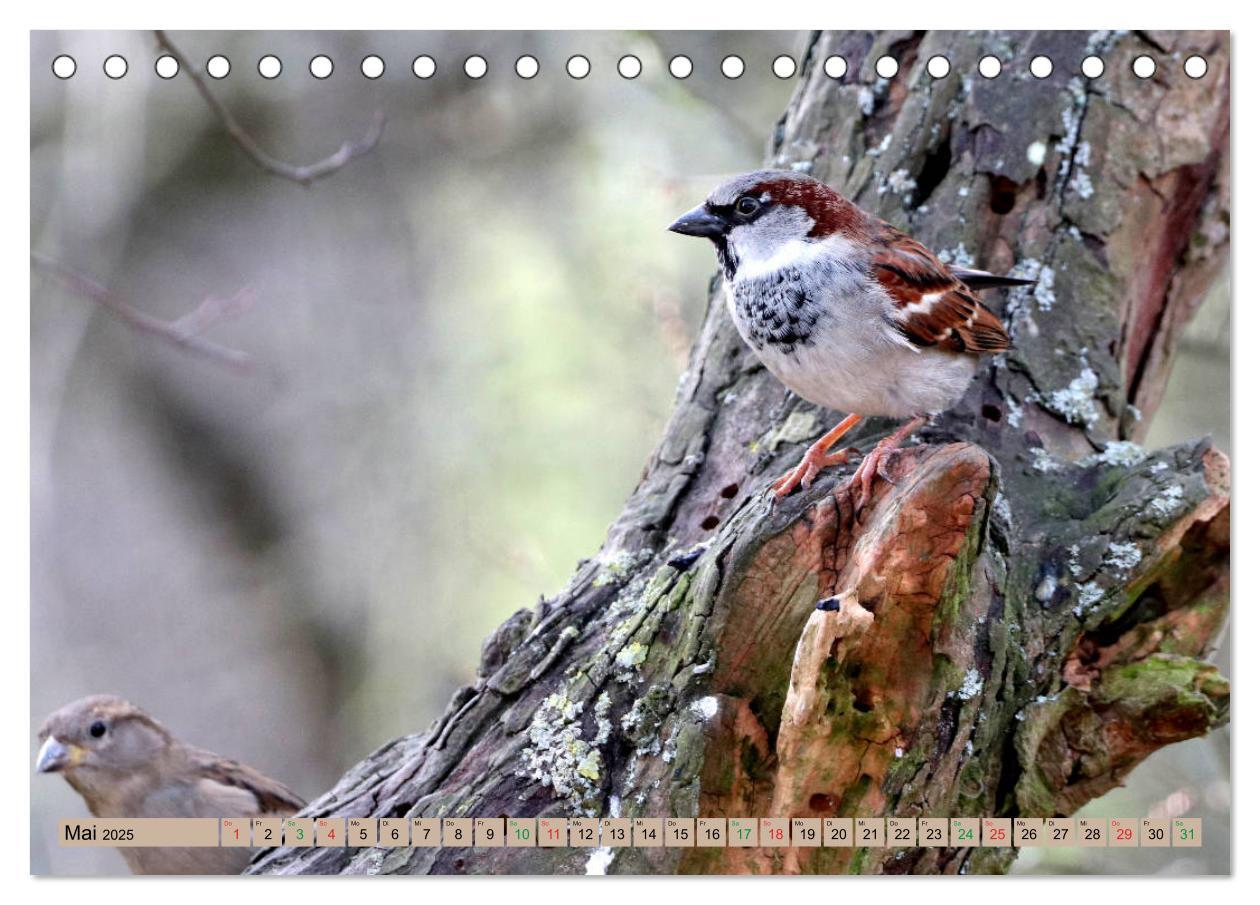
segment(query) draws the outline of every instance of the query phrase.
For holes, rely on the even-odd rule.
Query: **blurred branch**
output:
[[[62,264],[32,251],[31,258],[34,267],[51,275],[76,292],[101,305],[138,332],[154,336],[222,365],[238,373],[247,373],[253,368],[250,356],[245,352],[215,344],[196,335],[213,323],[242,311],[252,303],[252,293],[244,288],[229,299],[207,298],[196,309],[173,322],[165,321],[142,312],[118,298],[93,280]]]
[[[155,34],[159,45],[178,61],[181,72],[186,72],[203,99],[222,123],[229,137],[263,170],[305,186],[340,169],[353,160],[373,150],[381,138],[386,118],[381,110],[376,111],[364,137],[357,142],[345,142],[338,151],[328,157],[307,166],[296,166],[280,160],[265,152],[237,121],[226,107],[210,90],[206,83],[182,52],[169,38],[164,31],[156,30]]]

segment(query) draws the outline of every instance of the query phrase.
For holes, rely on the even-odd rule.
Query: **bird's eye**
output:
[[[92,723],[89,728],[90,735],[94,738],[100,738],[106,734],[107,728],[104,722],[98,720]]]
[[[755,198],[751,196],[744,196],[737,201],[736,206],[736,212],[743,216],[750,216],[756,212],[760,207],[760,202]]]

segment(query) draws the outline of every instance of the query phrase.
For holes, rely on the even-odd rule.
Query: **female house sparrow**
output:
[[[717,187],[703,204],[678,218],[668,229],[713,240],[724,275],[728,308],[742,338],[780,381],[809,402],[852,413],[810,447],[800,463],[773,484],[776,497],[787,496],[798,484],[808,488],[822,468],[846,462],[852,450],[829,453],[832,446],[864,416],[909,418],[896,432],[880,441],[859,466],[849,485],[861,488],[857,508],[864,506],[877,473],[890,481],[885,463],[902,441],[931,415],[949,408],[962,397],[982,355],[1007,349],[1009,339],[1000,321],[981,305],[971,290],[1002,285],[1023,285],[1030,281],[995,276],[982,271],[949,268],[920,243],[854,205],[824,183],[793,171],[758,171],[734,178]]]
[[[96,817],[241,817],[290,815],[304,806],[303,800],[285,786],[240,763],[184,744],[144,711],[116,696],[96,695],[73,702],[49,716],[38,734],[42,741],[35,767],[41,773],[60,772]],[[239,874],[253,853],[247,848],[118,848],[134,874]]]

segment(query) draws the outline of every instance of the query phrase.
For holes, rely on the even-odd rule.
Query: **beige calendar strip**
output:
[[[992,818],[988,817],[728,818],[531,818],[288,818],[88,819],[59,821],[59,839],[62,846],[301,847],[454,847],[488,848],[517,847],[761,847],[901,848],[906,847],[1201,847],[1202,818]]]
[[[220,820],[215,818],[96,818],[83,820],[59,820],[59,839],[62,846],[79,847],[99,846],[120,847],[182,846],[187,847],[218,847],[220,838]]]

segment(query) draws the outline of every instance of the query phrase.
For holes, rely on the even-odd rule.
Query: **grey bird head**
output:
[[[42,742],[35,766],[40,773],[61,772],[70,784],[82,793],[113,782],[152,763],[174,741],[167,730],[141,709],[121,698],[109,695],[95,695],[78,700],[58,710],[48,717],[38,734]]]
[[[713,240],[720,262],[730,279],[744,261],[769,261],[792,246],[817,242],[839,235],[855,233],[867,216],[823,182],[793,171],[762,170],[741,175],[719,185],[702,204],[680,216],[667,229],[680,234]]]

